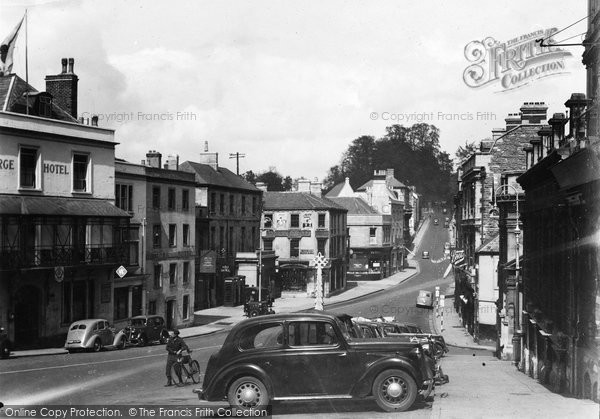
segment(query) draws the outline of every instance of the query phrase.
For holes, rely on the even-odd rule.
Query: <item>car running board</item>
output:
[[[349,395],[314,395],[312,396],[301,396],[279,397],[273,397],[272,400],[277,401],[285,401],[304,400],[308,400],[331,399],[352,399],[353,397]]]

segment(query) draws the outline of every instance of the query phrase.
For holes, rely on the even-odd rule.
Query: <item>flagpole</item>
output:
[[[28,69],[28,11],[26,8],[25,15],[25,21],[26,25],[25,30],[25,52],[26,80],[26,113],[28,116],[29,112],[29,98]]]

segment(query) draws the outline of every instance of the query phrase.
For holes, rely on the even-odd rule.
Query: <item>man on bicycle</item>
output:
[[[188,350],[188,347],[184,341],[179,335],[180,333],[178,329],[174,328],[171,335],[168,340],[166,345],[166,349],[168,353],[166,368],[167,383],[165,386],[173,386],[171,375],[171,371],[172,367],[177,361],[183,350]],[[181,371],[179,370],[177,371],[178,375],[179,383],[181,383]]]

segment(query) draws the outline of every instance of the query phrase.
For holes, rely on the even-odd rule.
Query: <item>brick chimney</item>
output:
[[[564,127],[568,120],[564,113],[554,113],[552,118],[548,122],[552,128],[553,144],[553,148],[557,149],[562,146],[562,144],[564,137]]]
[[[507,118],[505,118],[506,126],[506,131],[512,130],[521,124],[521,115],[518,113],[509,113]]]
[[[584,93],[572,93],[570,99],[565,102],[565,106],[570,109],[570,115],[569,124],[570,130],[569,135],[578,140],[585,136],[585,132],[586,126],[585,122],[581,117],[586,107],[590,101],[586,97]]]
[[[310,193],[313,195],[318,196],[322,196],[322,182],[318,182],[318,178],[315,178],[313,182],[310,183]]]
[[[51,94],[53,98],[53,103],[55,104],[75,118],[77,117],[78,76],[74,74],[74,58],[64,58],[61,60],[62,66],[62,72],[57,75],[48,75],[45,77],[46,85],[46,92]]]
[[[167,169],[172,170],[178,170],[179,162],[179,156],[177,155],[169,155],[166,160]]]
[[[297,183],[297,192],[310,192],[311,190],[311,181],[307,179],[299,179]]]
[[[162,157],[161,153],[154,150],[149,150],[147,154],[146,155],[146,161],[148,166],[151,167],[157,168],[161,168]]]
[[[521,120],[523,124],[542,124],[546,122],[547,118],[547,110],[548,108],[544,102],[524,102],[523,106],[520,108],[521,114]]]
[[[492,131],[492,140],[495,141],[499,138],[505,133],[505,129],[503,128],[493,128]]]

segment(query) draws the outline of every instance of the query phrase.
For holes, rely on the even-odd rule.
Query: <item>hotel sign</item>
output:
[[[216,260],[217,256],[215,251],[209,251],[200,257],[200,273],[216,273]]]

